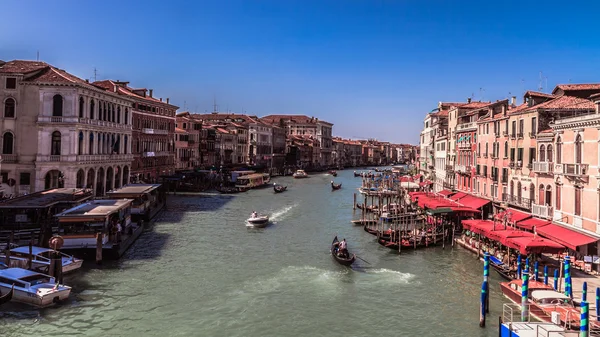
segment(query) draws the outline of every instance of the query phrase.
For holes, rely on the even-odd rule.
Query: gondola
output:
[[[501,261],[494,256],[490,254],[490,264],[495,271],[503,278],[506,280],[511,281],[515,279],[516,279],[516,272],[515,272],[511,270]]]
[[[337,190],[341,189],[342,185],[341,183],[336,185],[332,180],[331,183],[332,190]]]
[[[331,253],[333,257],[336,261],[342,265],[347,266],[349,266],[353,264],[356,258],[355,254],[352,254],[352,256],[348,258],[345,258],[338,256],[337,251],[338,249],[335,244],[339,241],[336,235],[332,242],[331,249]]]
[[[335,177],[337,177],[337,172],[335,170],[331,170],[330,172],[329,170],[329,174],[330,174]]]
[[[354,177],[360,177],[363,175],[361,173],[354,171]]]
[[[287,186],[279,185],[274,184],[273,189],[274,189],[274,193],[281,193],[287,190]]]
[[[13,285],[10,291],[7,293],[3,295],[0,294],[0,305],[7,303],[12,300],[12,299],[14,292],[14,285]]]

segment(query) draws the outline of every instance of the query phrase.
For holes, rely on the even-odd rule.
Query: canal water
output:
[[[288,185],[288,192],[277,194],[270,188],[234,195],[172,196],[169,200],[168,209],[160,215],[153,227],[147,230],[121,260],[97,266],[88,262],[81,271],[67,277],[64,282],[74,287],[70,300],[58,307],[36,310],[13,303],[0,307],[0,336],[12,336],[331,336],[335,334],[346,336],[496,336],[503,301],[498,286],[499,276],[491,272],[491,310],[485,329],[479,328],[479,297],[482,278],[482,263],[473,255],[458,247],[435,248],[397,253],[377,244],[374,236],[351,224],[353,195],[360,183],[351,170],[343,170],[334,181],[344,184],[340,191],[331,191],[331,175],[315,174],[306,179],[276,178],[275,182]],[[352,269],[338,265],[329,254],[329,246],[335,234],[347,239],[349,250],[370,263],[358,261]],[[271,214],[273,225],[263,229],[246,228],[245,220],[254,211]]]

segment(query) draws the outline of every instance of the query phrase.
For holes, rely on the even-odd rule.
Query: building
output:
[[[133,148],[134,160],[132,166],[132,173],[133,181],[156,182],[161,175],[172,175],[175,170],[175,152],[174,137],[177,106],[169,104],[169,97],[164,101],[153,97],[153,89],[137,89],[129,87],[129,82],[108,80],[93,82],[97,86],[133,100],[131,107],[133,128],[132,134],[133,138]]]
[[[63,70],[43,62],[15,60],[7,62],[0,62],[0,99],[2,103],[2,162],[0,170],[5,194],[17,195],[52,188],[73,188],[94,187],[96,195],[102,195],[107,191],[129,182],[130,169],[133,158],[131,148],[133,99],[91,84]]]
[[[269,167],[272,165],[273,155],[273,126],[267,123],[262,122],[258,117],[252,116],[246,124],[248,126],[249,138],[249,161],[251,165],[262,167]]]
[[[434,139],[434,156],[435,176],[435,180],[433,180],[433,191],[437,192],[447,188],[454,188],[446,183],[447,175],[446,167],[447,163],[448,152],[448,110],[444,110],[437,111],[432,119],[433,124],[433,129],[436,133]]]
[[[273,151],[272,170],[272,174],[276,173],[283,174],[285,164],[286,148],[286,133],[285,128],[275,125],[271,125],[273,133],[272,136]]]
[[[200,146],[202,131],[202,122],[203,121],[191,118],[189,112],[181,112],[176,115],[175,146],[176,153],[175,160],[175,165],[177,170],[188,170],[197,168],[201,166]]]
[[[255,126],[257,122],[249,116],[244,114],[224,113],[213,112],[209,114],[193,114],[192,117],[196,119],[202,120],[205,125],[214,125],[216,130],[220,128],[228,131],[228,134],[235,135],[235,146],[228,144],[230,137],[228,136],[222,137],[222,131],[220,139],[225,143],[221,143],[222,147],[219,155],[225,155],[224,148],[227,148],[227,160],[217,160],[217,165],[233,165],[237,166],[250,164],[250,145],[249,128],[251,124]],[[256,150],[253,149],[253,155]]]
[[[433,131],[431,126],[432,118],[431,113],[427,114],[424,120],[424,128],[420,135],[420,152],[419,173],[427,177],[432,178],[431,175],[434,174],[433,149],[433,143],[432,145],[433,137],[432,133]]]

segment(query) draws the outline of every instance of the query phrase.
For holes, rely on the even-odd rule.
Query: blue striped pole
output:
[[[596,310],[596,320],[599,321],[600,321],[600,287],[597,287],[596,290],[595,306]]]
[[[522,283],[521,300],[521,316],[522,322],[527,322],[529,313],[528,312],[527,299],[528,301],[528,281],[529,277],[528,273],[528,269],[525,269],[523,275]]]
[[[537,283],[539,280],[539,262],[537,261],[535,261],[534,268],[534,278]]]
[[[553,287],[555,291],[558,291],[558,285],[559,271],[556,269],[555,268],[553,282]]]
[[[529,257],[526,257],[524,269],[527,270],[529,270]]]
[[[521,279],[521,263],[522,261],[520,253],[517,258],[517,279]]]
[[[486,315],[485,316],[486,308],[486,303],[487,293],[488,283],[487,281],[483,281],[481,289],[480,306],[480,321],[479,326],[481,327],[485,327]]]
[[[582,289],[582,302],[587,302],[587,282],[583,282]]]
[[[571,276],[570,267],[570,257],[566,256],[564,261],[565,265],[565,295],[571,298],[573,297],[572,290]]]
[[[484,262],[483,279],[486,286],[489,286],[489,279],[490,259],[490,255],[487,251],[484,255]],[[485,313],[489,313],[489,290],[487,287],[485,290],[486,297],[485,300]]]
[[[582,301],[581,303],[581,307],[580,328],[580,337],[588,337],[589,335],[589,303]]]
[[[548,285],[548,266],[546,266],[548,265],[544,266],[544,284],[547,285]]]

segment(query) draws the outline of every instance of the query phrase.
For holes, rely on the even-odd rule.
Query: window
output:
[[[516,121],[513,121],[512,124],[512,137],[516,137]]]
[[[117,123],[121,123],[121,109],[119,105],[117,108],[117,112],[116,121]]]
[[[561,164],[562,162],[562,144],[560,136],[557,139],[556,148],[557,146],[556,153],[556,163]]]
[[[126,134],[124,137],[124,154],[127,154],[128,152],[128,138]]]
[[[82,155],[83,153],[84,139],[84,135],[82,131],[80,131],[78,139],[78,155]]]
[[[79,100],[79,118],[83,118],[84,116],[84,105],[85,103],[83,97],[80,97]]]
[[[534,117],[532,119],[532,127],[531,131],[532,137],[535,137],[537,133],[537,119],[538,118]]]
[[[574,214],[580,216],[581,216],[581,200],[582,188],[578,187],[575,187],[575,205]]]
[[[524,120],[522,119],[520,120],[519,121],[519,135],[521,135],[522,136],[524,132]]]
[[[6,89],[16,89],[16,78],[6,78]]]
[[[517,197],[519,202],[521,201],[522,195],[522,186],[520,180],[517,184]]]
[[[580,134],[579,133],[576,137],[575,142],[575,163],[580,164],[582,163],[582,147],[583,149],[582,142],[582,138]]]
[[[125,113],[124,117],[125,121],[124,119],[124,124],[127,124],[125,125],[129,124],[129,120],[128,116],[129,118],[128,112],[128,108],[125,108]]]
[[[11,132],[7,132],[3,134],[2,147],[2,154],[13,154],[14,136]]]
[[[523,157],[523,148],[518,148],[517,151],[517,161],[521,161],[522,163]]]
[[[508,158],[508,154],[509,150],[508,147],[508,143],[509,142],[505,141],[504,146],[504,158]]]
[[[531,164],[532,164],[533,161],[535,161],[536,151],[536,147],[535,149],[534,147],[529,149],[529,156],[528,163]]]
[[[91,99],[90,102],[90,114],[89,118],[92,119],[94,118],[94,112],[95,104],[93,99]]]
[[[552,151],[553,149],[551,144],[549,144],[547,148],[547,150],[546,161],[551,162],[553,162],[553,153]],[[542,161],[541,159],[540,161]]]
[[[488,143],[486,143],[485,150],[485,155],[487,158],[488,154]]]
[[[543,145],[541,145],[539,151],[539,161],[542,162],[546,161],[545,156],[545,146]]]
[[[88,154],[93,154],[94,144],[94,137],[93,133],[90,133],[89,139],[89,143]]]
[[[52,133],[51,146],[51,155],[60,155],[61,153],[61,133],[58,131],[56,131]]]
[[[63,116],[63,98],[62,96],[57,94],[58,95],[54,95],[53,100],[53,111],[52,116],[58,117]]]
[[[478,143],[478,148],[477,153],[480,157],[481,153],[481,143]]]
[[[5,100],[4,109],[4,117],[7,118],[14,118],[15,116],[15,108],[16,104],[14,99],[13,98],[9,98]]]
[[[557,184],[556,183],[556,188],[555,186],[556,192],[556,199],[555,208],[558,210],[562,209],[561,208],[561,186]]]
[[[510,195],[513,196],[514,196],[514,183],[511,179],[510,184]]]
[[[29,173],[21,172],[19,178],[19,185],[23,186],[30,185],[31,178],[30,180],[30,178],[31,174]]]

